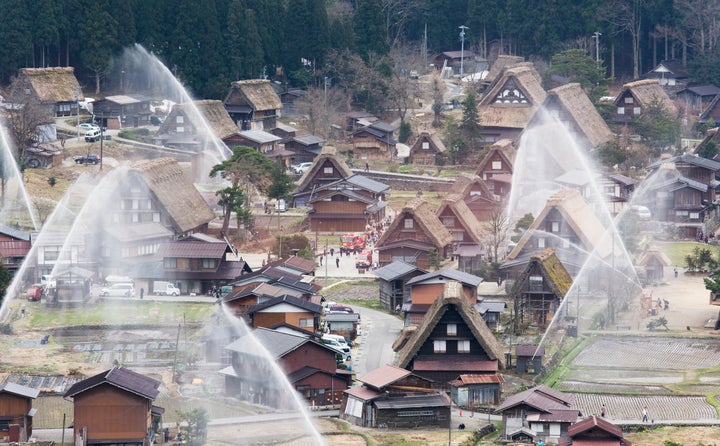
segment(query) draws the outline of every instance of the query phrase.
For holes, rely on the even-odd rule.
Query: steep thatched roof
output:
[[[430,149],[435,152],[439,153],[443,153],[447,151],[446,147],[440,139],[438,132],[431,133],[427,132],[422,132],[418,137],[414,143],[411,148],[411,153],[416,151],[422,153],[425,149],[422,148],[421,144],[426,141],[430,143]]]
[[[531,255],[528,264],[521,274],[517,278],[509,295],[516,296],[528,289],[529,283],[529,276],[539,273],[544,277],[544,282],[557,297],[562,300],[571,288],[573,280],[567,270],[557,256],[553,248],[547,248]]]
[[[21,88],[29,88],[33,91],[36,98],[42,103],[73,102],[84,99],[83,93],[75,76],[73,67],[49,67],[47,68],[23,68],[19,70],[19,76],[22,84]]]
[[[660,84],[658,79],[645,79],[624,84],[623,89],[617,97],[615,104],[618,106],[623,106],[622,102],[628,91],[640,104],[644,108],[654,101],[659,101],[672,117],[678,116],[678,110],[676,105],[668,96]]]
[[[444,248],[452,242],[452,236],[439,219],[425,199],[421,197],[413,200],[405,205],[401,211],[397,213],[396,217],[377,243],[376,248],[381,247],[390,240],[399,229],[406,218],[413,218],[420,228],[430,239],[435,247],[439,249]]]
[[[542,86],[540,77],[531,65],[522,64],[507,69],[502,77],[488,92],[481,100],[478,108],[479,122],[483,127],[501,127],[523,129],[537,109],[545,101],[546,93]],[[516,92],[523,98],[518,100],[511,100],[503,94],[508,89]]]
[[[456,217],[458,221],[474,242],[479,245],[483,244],[482,238],[483,240],[484,231],[480,223],[464,201],[462,195],[458,194],[447,194],[436,213],[439,217],[448,207]]]
[[[548,92],[545,104],[551,108],[555,103],[564,108],[567,113],[574,121],[577,127],[584,135],[590,144],[590,149],[595,148],[613,139],[614,135],[606,123],[599,114],[587,95],[582,89],[578,83],[570,83],[554,88]]]
[[[516,65],[523,62],[524,58],[520,56],[503,55],[499,55],[495,62],[492,65],[487,75],[484,79],[484,82],[492,85],[496,81],[501,77],[506,68]]]
[[[476,169],[476,173],[479,174],[487,170],[487,166],[494,157],[497,153],[509,167],[511,173],[512,173],[515,159],[517,154],[517,151],[514,146],[512,141],[509,139],[501,139],[492,144],[489,150]]]
[[[458,194],[466,198],[469,190],[475,185],[480,190],[480,196],[491,199],[498,199],[490,190],[485,182],[477,175],[464,172],[459,173],[449,191],[448,194]]]
[[[407,367],[422,346],[427,340],[445,312],[446,307],[453,305],[475,338],[480,344],[490,359],[498,361],[499,368],[504,369],[506,366],[503,348],[474,306],[467,298],[463,292],[462,285],[456,281],[450,281],[445,284],[443,293],[435,300],[426,313],[422,323],[399,351],[397,365],[403,368]]]
[[[642,254],[637,264],[639,266],[646,266],[652,258],[656,258],[660,264],[661,264],[665,267],[670,266],[672,262],[670,259],[662,250],[655,246],[649,246]]]
[[[282,109],[283,106],[280,98],[272,87],[269,80],[257,79],[251,80],[244,80],[233,82],[229,93],[224,102],[226,104],[246,104],[252,107],[253,111],[262,111]]]
[[[218,100],[200,100],[197,101],[175,104],[169,116],[163,123],[158,133],[161,133],[161,129],[167,126],[173,127],[177,126],[174,116],[181,114],[191,120],[193,126],[202,133],[205,129],[203,123],[198,119],[204,119],[216,137],[223,139],[238,134],[239,128],[235,124],[225,108],[222,102]]]
[[[551,210],[556,209],[577,236],[580,244],[585,251],[592,252],[602,259],[608,258],[614,251],[616,256],[620,255],[620,249],[613,250],[612,236],[606,235],[606,229],[591,208],[577,189],[563,189],[551,196],[548,200],[544,208],[525,232],[515,247],[507,257],[509,260],[513,260],[528,247],[526,247],[535,231],[545,227],[545,221]],[[622,242],[616,238],[617,246],[622,246]]]
[[[321,153],[317,156],[315,158],[312,165],[302,176],[298,182],[297,190],[304,190],[307,188],[308,184],[317,174],[319,169],[324,165],[326,160],[330,160],[330,161],[338,172],[340,177],[347,178],[353,175],[353,173],[341,157],[337,155],[336,147],[330,146],[324,146]]]
[[[160,204],[172,219],[175,231],[179,234],[185,233],[212,221],[216,217],[211,209],[178,164],[174,158],[159,158],[140,161],[132,165],[131,171],[141,176],[150,190],[157,198]]]

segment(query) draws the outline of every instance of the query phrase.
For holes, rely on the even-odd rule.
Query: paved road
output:
[[[402,328],[403,324],[399,318],[382,312],[366,308],[356,307],[361,316],[361,334],[358,338],[359,342],[357,347],[354,347],[353,356],[353,369],[358,376],[387,364],[393,364],[395,354],[392,349],[392,345]]]

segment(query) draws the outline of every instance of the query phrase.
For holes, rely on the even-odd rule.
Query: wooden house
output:
[[[502,392],[502,385],[505,379],[499,374],[460,374],[458,378],[449,382],[451,398],[456,405],[462,408],[466,408],[473,411],[477,408],[495,406],[500,403]]]
[[[524,269],[515,279],[509,294],[514,301],[514,311],[516,315],[517,323],[521,325],[526,324],[543,329],[548,326],[559,309],[573,282],[572,278],[552,248],[547,248],[531,255]]]
[[[604,418],[593,415],[593,416],[580,420],[568,427],[567,434],[558,439],[558,446],[632,446],[632,442],[625,438],[621,428]]]
[[[478,312],[483,318],[490,329],[496,331],[501,331],[502,327],[500,322],[500,318],[507,308],[507,303],[504,301],[494,301],[483,299],[475,305]]]
[[[31,248],[31,235],[28,233],[10,226],[4,225],[0,225],[0,257],[4,266],[13,276],[21,266]]]
[[[720,94],[720,88],[711,84],[705,84],[703,85],[689,86],[681,90],[676,93],[676,99],[683,107],[686,112],[695,116],[699,116],[703,114]]]
[[[436,165],[437,157],[442,156],[447,150],[437,133],[422,132],[411,147],[407,161],[409,164],[418,165]]]
[[[294,137],[285,143],[285,149],[293,153],[291,157],[292,164],[296,164],[306,162],[312,162],[322,151],[323,144],[325,143],[325,139],[318,136],[308,134]]]
[[[50,275],[58,264],[71,263],[73,267],[77,267],[96,272],[98,271],[98,260],[94,248],[98,247],[90,244],[91,238],[85,234],[81,234],[77,231],[68,233],[64,232],[47,230],[42,232],[35,238],[31,240],[32,248],[35,252],[34,278],[38,283],[43,275]],[[92,279],[95,280],[104,277],[99,273]]]
[[[356,131],[373,123],[379,119],[370,113],[362,111],[352,111],[345,114],[345,131],[351,133]]]
[[[302,114],[298,109],[296,102],[301,99],[307,94],[306,90],[298,88],[286,88],[281,91],[278,94],[283,105],[283,116],[288,117],[296,117]]]
[[[248,325],[252,325],[252,319],[249,311],[257,305],[266,303],[270,300],[284,296],[290,296],[317,305],[321,305],[323,298],[311,284],[294,282],[292,285],[285,283],[288,278],[282,278],[282,280],[270,280],[267,282],[254,282],[251,286],[239,287],[222,297],[222,301],[233,314],[244,319]],[[269,323],[268,327],[273,327],[273,323]]]
[[[393,125],[378,121],[354,131],[352,135],[353,157],[361,160],[384,159],[390,159],[396,156],[396,147],[397,141],[392,134],[396,129]]]
[[[437,271],[432,271],[415,277],[407,281],[407,286],[410,291],[410,301],[405,303],[402,308],[406,326],[413,324],[419,325],[422,321],[431,305],[443,294],[446,284],[450,282],[457,282],[461,287],[463,293],[471,304],[475,305],[477,303],[478,291],[478,286],[484,280],[480,277],[451,268],[445,268]]]
[[[505,358],[503,348],[483,320],[464,292],[461,283],[449,280],[444,286],[443,292],[434,300],[421,324],[402,342],[394,344],[398,353],[396,365],[433,382],[435,388],[449,390],[450,382],[463,374],[496,375],[499,369],[505,369]],[[499,387],[500,379],[495,382]]]
[[[624,84],[623,88],[614,101],[615,111],[612,116],[612,120],[617,123],[629,123],[640,117],[645,109],[655,103],[660,105],[673,117],[678,116],[678,109],[674,102],[670,99],[665,91],[659,83],[657,79],[645,79]]]
[[[281,138],[269,132],[261,130],[243,130],[238,133],[238,137],[240,145],[251,147],[257,151],[268,157],[272,157],[276,151],[280,150],[278,144]],[[290,159],[292,152],[283,152],[283,158]]]
[[[550,388],[544,385],[540,385],[508,397],[497,408],[494,413],[502,415],[502,422],[503,428],[500,438],[504,440],[536,442],[540,440],[556,443],[561,437],[566,435],[570,426],[578,421],[581,414],[578,410],[572,408],[574,400],[572,396]]]
[[[645,272],[645,279],[646,283],[661,282],[664,278],[664,270],[671,265],[671,259],[661,250],[655,246],[650,246],[642,253],[636,265],[643,268]]]
[[[488,236],[480,223],[465,202],[461,194],[449,194],[446,195],[436,213],[443,225],[452,234],[452,255],[458,258],[458,268],[463,271],[476,270],[482,267],[485,256],[484,238]]]
[[[310,222],[310,230],[318,232],[364,232],[369,225],[374,225],[380,222],[385,218],[389,189],[388,185],[358,174],[354,174],[337,181],[317,187],[314,192],[313,197],[306,202],[306,206],[310,207],[308,214]]]
[[[435,390],[430,381],[401,368],[390,365],[385,365],[356,378],[362,384],[344,391],[340,412],[341,418],[357,426],[376,428],[380,427],[397,428],[416,428],[421,425],[427,427],[449,428],[451,420],[451,403],[445,395]]]
[[[260,130],[269,131],[275,128],[283,106],[279,96],[272,87],[269,80],[254,79],[232,82],[231,87],[223,102],[226,109],[232,119],[241,130]]]
[[[702,228],[708,211],[708,203],[714,203],[716,196],[716,177],[720,171],[720,162],[689,154],[682,154],[653,164],[647,168],[655,177],[651,184],[649,193],[643,199],[643,204],[651,210],[656,220],[674,224],[682,236],[689,238],[703,238]]]
[[[430,257],[433,252],[440,258],[446,258],[451,250],[452,236],[439,219],[424,199],[420,197],[405,205],[379,239],[375,246],[379,253],[379,266],[384,266],[398,260],[426,269],[430,267]]]
[[[56,142],[37,142],[30,145],[23,150],[22,161],[30,168],[49,168],[62,162],[64,158],[64,151],[61,145]]]
[[[225,395],[238,398],[251,403],[282,409],[295,407],[294,397],[286,387],[278,385],[272,371],[279,366],[293,388],[303,396],[311,406],[335,406],[341,403],[344,390],[350,386],[353,375],[351,371],[341,370],[337,367],[336,351],[308,337],[295,335],[265,328],[257,328],[251,332],[257,343],[249,340],[250,332],[225,347],[231,354],[230,366],[220,371],[225,377]]]
[[[599,259],[611,259],[611,256],[620,256],[620,250],[613,247],[622,245],[618,238],[614,242],[612,237],[606,234],[606,228],[594,212],[591,206],[587,203],[576,189],[562,189],[549,198],[545,206],[521,237],[517,244],[508,255],[502,269],[516,272],[524,268],[529,256],[540,250],[547,248],[553,248],[557,256],[571,275],[575,275],[584,264],[589,252]]]
[[[275,128],[271,129],[269,132],[276,136],[281,137],[280,144],[286,144],[290,141],[297,136],[297,130],[296,128],[278,121]]]
[[[48,118],[48,123],[53,117],[77,116],[79,111],[79,101],[84,100],[83,92],[75,76],[73,67],[48,67],[46,68],[21,68],[18,73],[17,78],[10,87],[9,96],[10,101],[21,104],[32,104],[40,107],[40,114]]]
[[[39,394],[39,390],[14,383],[8,382],[0,383],[0,443],[12,443],[27,442],[32,437],[33,427],[33,421],[36,411],[33,407],[33,400],[37,398]]]
[[[151,439],[160,434],[162,408],[152,405],[160,392],[160,381],[122,367],[116,367],[75,383],[65,392],[64,398],[73,398],[73,431],[75,444],[118,444],[144,446],[148,444]]]
[[[410,289],[407,283],[410,279],[428,272],[411,264],[400,261],[395,261],[387,265],[373,271],[373,274],[379,278],[379,298],[381,305],[389,311],[398,311],[405,304],[411,302]]]
[[[202,100],[184,103],[175,104],[170,112],[158,129],[152,139],[154,144],[186,150],[199,153],[207,149],[214,150],[213,146],[219,139],[229,147],[236,145],[242,145],[243,142],[238,135],[239,131],[223,106],[222,102],[215,100]]]
[[[465,74],[473,73],[477,71],[486,71],[488,68],[487,60],[478,58],[472,51],[466,50],[459,51],[455,50],[453,51],[445,51],[435,57],[434,62],[435,67],[440,70],[447,68],[451,69],[453,75],[461,75],[461,65]]]
[[[271,298],[263,302],[250,307],[247,312],[252,322],[252,328],[258,328],[263,327],[268,328],[283,323],[310,331],[317,331],[319,328],[320,316],[322,313],[322,305],[301,298],[286,294],[281,296]]]
[[[661,87],[676,88],[682,86],[687,82],[688,74],[687,68],[684,65],[682,60],[678,59],[670,59],[668,60],[663,60],[651,70],[643,76],[644,79],[656,81]]]
[[[354,340],[357,336],[360,326],[360,314],[356,313],[327,313],[324,317],[325,325],[327,329],[328,333],[342,336],[349,340]]]
[[[465,204],[479,222],[489,221],[497,214],[501,207],[501,203],[499,199],[489,188],[486,182],[477,175],[460,172],[447,194],[458,194],[463,197]]]
[[[536,113],[530,121],[529,127],[541,123],[548,117],[562,123],[572,136],[573,140],[583,149],[589,152],[613,140],[614,135],[586,94],[578,83],[569,83],[549,90],[542,107],[543,112]]]
[[[613,216],[617,215],[625,209],[632,196],[638,181],[634,179],[621,174],[604,174],[598,177],[598,188],[603,194],[609,211]]]
[[[545,355],[545,348],[537,345],[516,345],[515,348],[516,372],[520,374],[528,373],[532,370],[535,374],[539,374],[542,370],[542,361]]]
[[[101,125],[111,129],[129,128],[150,125],[151,107],[152,98],[139,94],[124,94],[108,96],[93,102],[93,113],[100,122]]]
[[[517,153],[512,141],[508,139],[503,139],[497,141],[491,145],[488,152],[479,164],[476,170],[476,175],[480,177],[486,184],[491,192],[493,192],[502,201],[509,197],[511,180],[514,167],[515,159]],[[496,182],[495,179],[502,177],[502,182]],[[503,187],[506,183],[509,186]]]
[[[489,145],[502,139],[515,140],[526,126],[537,110],[545,100],[546,93],[542,86],[540,77],[532,66],[522,64],[506,69],[501,79],[483,96],[478,105],[478,121],[481,127],[481,138],[484,143]]]
[[[353,173],[337,153],[336,149],[331,146],[325,146],[320,154],[314,160],[312,165],[302,176],[297,182],[297,186],[293,192],[293,203],[294,207],[304,207],[308,201],[316,196],[316,189],[323,186],[343,179],[352,176]],[[324,232],[323,228],[318,231]]]

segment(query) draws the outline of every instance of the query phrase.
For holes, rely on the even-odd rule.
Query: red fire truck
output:
[[[340,237],[340,243],[341,249],[345,251],[358,252],[362,251],[366,245],[366,238],[365,234],[347,233]]]

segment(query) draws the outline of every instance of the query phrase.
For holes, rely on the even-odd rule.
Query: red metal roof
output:
[[[502,383],[504,382],[504,378],[498,374],[464,374],[459,376],[459,378],[450,382],[451,386],[459,387],[464,385],[479,384]]]
[[[410,371],[391,365],[386,365],[373,370],[357,378],[357,380],[377,389],[381,389],[411,374]]]
[[[359,399],[367,401],[378,397],[385,394],[384,393],[371,389],[364,387],[357,386],[346,390],[344,392]]]
[[[493,372],[498,370],[498,365],[497,361],[489,360],[478,360],[471,357],[464,358],[457,356],[447,356],[449,357],[416,358],[414,361],[413,370],[430,371],[460,370],[474,372]]]
[[[0,241],[0,257],[5,258],[21,257],[25,257],[29,251],[31,247],[30,241],[12,240],[9,241]]]

